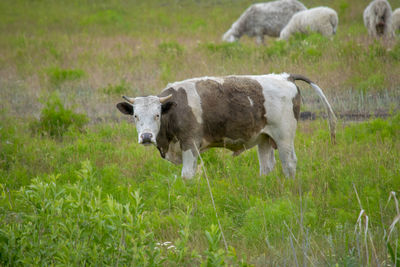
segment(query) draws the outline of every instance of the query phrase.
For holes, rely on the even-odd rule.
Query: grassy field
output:
[[[256,46],[254,40],[246,37],[237,44],[221,43],[220,38],[251,1],[218,0],[146,1],[50,1],[0,1],[0,266],[51,265],[216,266],[226,265],[243,266],[395,266],[400,264],[400,245],[398,195],[400,191],[400,40],[385,42],[370,40],[362,22],[363,1],[335,0],[325,4],[339,11],[338,34],[330,40],[315,34],[308,36],[297,35],[287,43],[268,38],[266,46]],[[273,172],[265,177],[259,177],[257,153],[252,149],[233,159],[227,150],[214,149],[202,154],[204,163],[195,179],[186,182],[179,177],[181,168],[161,159],[156,149],[138,146],[135,127],[116,110],[115,105],[123,95],[135,96],[158,93],[167,83],[192,77],[234,74],[261,74],[282,71],[306,75],[322,87],[337,114],[389,115],[386,119],[375,118],[357,123],[344,120],[339,122],[336,145],[330,144],[327,122],[322,119],[299,122],[295,146],[299,160],[296,180],[284,178],[279,162]],[[310,88],[299,82],[304,100],[303,111],[320,112],[323,106]],[[318,0],[303,1],[307,7],[322,5]],[[216,207],[212,203],[206,176],[209,180]],[[390,1],[393,9],[400,6],[396,1]]]

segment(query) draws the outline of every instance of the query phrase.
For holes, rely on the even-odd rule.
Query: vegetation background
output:
[[[254,40],[246,37],[233,44],[221,43],[221,36],[252,2],[229,0],[100,1],[4,0],[0,2],[0,265],[86,265],[183,266],[202,265],[357,266],[399,266],[400,252],[399,225],[400,215],[397,199],[400,189],[400,45],[399,38],[386,42],[369,39],[362,21],[362,13],[368,2],[359,0],[303,1],[307,8],[326,4],[339,13],[339,31],[331,40],[315,34],[294,36],[288,43],[267,38],[267,46],[256,46]],[[330,145],[328,127],[323,119],[299,122],[295,146],[299,160],[296,180],[284,179],[279,162],[274,171],[266,177],[259,177],[256,152],[253,148],[234,159],[227,150],[213,149],[203,154],[203,168],[192,182],[179,178],[180,168],[161,159],[155,149],[138,146],[135,127],[115,109],[123,94],[131,96],[157,94],[167,83],[192,77],[237,74],[263,74],[271,72],[303,73],[322,87],[341,120],[338,128],[337,145]],[[299,81],[304,101],[303,110],[323,115],[322,105],[309,87]],[[363,122],[348,121],[355,114],[373,118]],[[206,175],[209,179],[215,202],[215,209],[210,197]],[[400,7],[400,2],[391,0],[392,9]]]

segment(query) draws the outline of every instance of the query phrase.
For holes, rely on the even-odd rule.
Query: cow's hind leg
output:
[[[282,164],[282,168],[285,176],[288,177],[295,178],[297,162],[297,159],[294,148],[294,144],[293,140],[291,141],[287,140],[286,142],[282,141],[277,143],[280,159]]]
[[[297,158],[295,153],[294,146],[294,141],[297,124],[296,120],[292,114],[289,114],[292,116],[283,116],[286,117],[284,121],[281,121],[272,127],[267,129],[267,133],[271,136],[276,143],[278,149],[284,175],[288,177],[294,178],[296,173]]]
[[[274,167],[276,162],[275,160],[273,142],[268,135],[263,135],[258,145],[258,155],[260,167],[260,175],[266,175],[273,170]]]

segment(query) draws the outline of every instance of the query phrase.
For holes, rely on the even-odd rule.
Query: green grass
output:
[[[245,37],[235,44],[222,43],[221,36],[253,1],[156,1],[49,1],[0,1],[0,265],[53,265],[216,266],[220,265],[291,266],[301,265],[328,266],[394,265],[399,251],[399,223],[395,226],[388,240],[389,227],[397,214],[393,198],[388,201],[391,192],[400,193],[400,114],[400,42],[382,42],[369,39],[362,21],[363,1],[335,0],[328,4],[340,13],[338,33],[331,39],[315,34],[294,36],[287,42],[267,38],[265,46],[257,46],[252,38]],[[203,156],[221,226],[228,246],[226,251],[204,174],[199,174],[191,182],[179,178],[180,168],[161,159],[156,149],[138,146],[136,130],[115,108],[122,95],[135,96],[159,93],[169,82],[200,76],[217,76],[235,74],[264,74],[270,72],[302,73],[322,87],[337,114],[356,113],[370,114],[387,113],[392,117],[359,123],[339,122],[336,146],[331,146],[326,121],[300,122],[295,145],[298,158],[297,177],[293,180],[284,178],[279,161],[271,175],[259,178],[257,154],[255,148],[233,159],[228,151],[219,148],[207,151]],[[323,108],[313,91],[299,83],[304,100],[303,110],[318,112]],[[321,1],[305,0],[304,4],[309,7],[321,5]],[[390,1],[394,9],[398,3]],[[357,223],[361,210],[365,211]]]
[[[204,176],[199,175],[192,181],[183,181],[179,176],[180,168],[161,159],[155,148],[146,148],[136,144],[136,133],[134,127],[128,123],[94,125],[81,132],[72,128],[66,132],[62,141],[27,132],[28,125],[20,120],[3,120],[1,131],[1,179],[2,239],[8,250],[2,250],[2,263],[51,263],[95,263],[116,264],[119,253],[129,253],[121,259],[121,264],[133,262],[148,264],[150,255],[160,262],[195,264],[209,261],[211,245],[204,232],[217,222]],[[387,201],[391,191],[399,192],[400,115],[388,120],[379,119],[350,126],[339,126],[336,146],[330,145],[326,122],[301,122],[296,141],[296,149],[299,160],[297,178],[293,180],[284,178],[279,162],[273,172],[266,177],[258,177],[258,160],[254,149],[234,158],[225,150],[215,149],[202,154],[214,196],[216,207],[227,242],[232,249],[226,253],[221,239],[213,252],[219,260],[231,263],[243,259],[252,264],[294,264],[294,256],[290,243],[291,238],[298,258],[315,265],[336,264],[343,265],[344,261],[351,260],[358,264],[365,264],[365,250],[373,253],[369,243],[367,249],[362,241],[363,233],[354,231],[360,208],[354,188],[358,191],[362,206],[369,218],[368,234],[372,237],[379,262],[389,260],[386,246],[382,239],[396,214],[394,203]],[[129,227],[129,234],[117,225],[125,223],[125,205],[132,202],[130,195],[137,191],[140,195],[142,206],[141,232]],[[158,243],[170,241],[175,245],[185,243],[185,251],[163,251],[156,255],[145,251]],[[143,238],[144,245],[132,253],[128,244],[118,247],[122,235]],[[93,230],[94,225],[101,223],[101,216],[113,216],[109,228]],[[107,207],[110,197],[123,213],[119,216]],[[78,199],[83,202],[84,215],[70,208]],[[107,250],[91,255],[93,249],[105,249],[109,244],[117,244],[114,251]],[[390,237],[390,244],[395,244],[399,237],[397,231]],[[42,233],[43,243],[36,239],[41,227],[46,231]],[[49,207],[38,213],[29,206]],[[113,238],[104,240],[95,235],[108,235]],[[74,232],[66,232],[61,227],[74,228]],[[90,173],[87,178],[82,178],[82,171]],[[86,205],[97,205],[104,208],[93,213],[98,208]],[[148,253],[139,259],[136,253]],[[63,247],[58,243],[51,240],[63,240]],[[33,201],[31,194],[40,194]],[[232,255],[233,247],[238,255]],[[60,215],[48,217],[55,212]]]

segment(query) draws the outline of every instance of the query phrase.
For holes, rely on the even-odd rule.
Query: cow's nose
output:
[[[141,135],[142,143],[145,144],[147,143],[151,143],[151,140],[153,136],[152,133],[144,133],[142,134]]]

